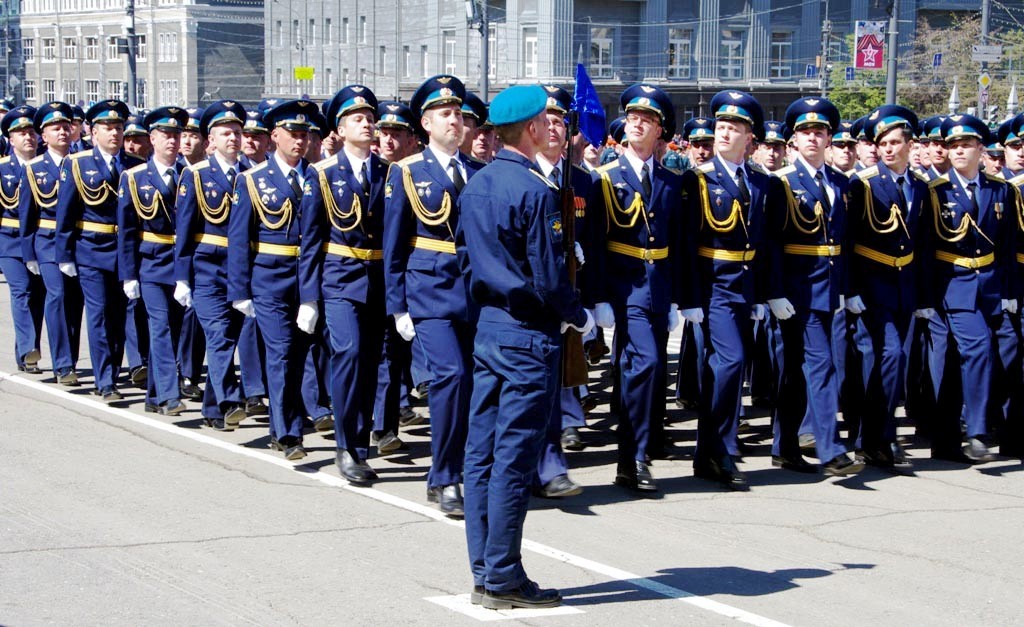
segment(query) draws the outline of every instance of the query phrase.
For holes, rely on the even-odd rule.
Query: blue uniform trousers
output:
[[[676,381],[676,391],[675,398],[679,401],[695,404],[699,403],[702,396],[702,384],[705,378],[703,372],[707,342],[703,327],[684,320],[679,354]]]
[[[245,318],[237,338],[237,345],[239,361],[239,372],[243,397],[266,397],[265,343],[256,318]]]
[[[226,283],[212,279],[218,268],[208,268],[204,265],[202,275],[211,274],[202,281],[197,280],[193,294],[193,308],[201,326],[206,342],[207,379],[204,393],[202,414],[205,418],[222,419],[229,406],[240,404],[243,399],[234,366],[234,356],[245,316],[232,308],[226,297]],[[196,263],[197,279],[200,275],[200,264]]]
[[[115,385],[119,375],[125,348],[125,327],[127,306],[121,283],[118,279],[116,272],[80,265],[78,271],[82,292],[84,297],[90,356],[96,388],[100,390]]]
[[[774,436],[772,454],[794,457],[799,454],[798,434],[802,420],[806,413],[811,431],[815,437],[818,458],[823,464],[846,452],[837,434],[838,392],[832,349],[833,341],[833,316],[831,312],[805,311],[779,323],[783,337],[784,369],[779,394],[778,418],[773,426]]]
[[[1024,382],[1021,360],[1021,320],[1018,314],[1003,313],[1002,322],[996,332],[997,356],[996,369],[993,376],[993,401],[989,405],[987,433],[999,433],[1001,445],[1006,448],[1005,442],[1009,442],[1011,449],[1019,436],[1019,426],[1024,415],[1022,415],[1022,382]]]
[[[53,371],[62,374],[76,367],[79,353],[83,307],[83,297],[78,277],[68,277],[60,272],[57,263],[40,263],[40,273],[45,288],[44,313]]]
[[[393,316],[386,316],[383,321],[384,333],[382,356],[378,365],[376,398],[373,412],[374,420],[373,429],[377,431],[398,433],[398,415],[400,407],[408,406],[406,379],[408,375],[412,358],[411,343],[404,340],[397,334]]]
[[[906,360],[912,316],[911,312],[897,312],[875,306],[869,308],[857,317],[855,339],[861,362],[861,379],[864,383],[862,390],[863,395],[862,412],[858,433],[851,432],[851,436],[856,435],[856,448],[870,451],[887,450],[890,445],[896,442],[897,426],[895,411],[900,401],[905,378]]]
[[[180,397],[179,374],[177,360],[177,349],[181,332],[183,312],[182,308],[173,298],[174,286],[142,281],[141,286],[141,294],[144,301],[148,320],[149,342],[147,389],[146,401],[153,404],[160,404]]]
[[[140,299],[128,300],[125,317],[124,342],[124,352],[130,370],[147,364],[149,352],[149,330],[148,315],[145,303]]]
[[[619,449],[619,463],[631,467],[634,461],[645,461],[652,430],[652,420],[663,420],[665,371],[664,365],[667,360],[667,312],[655,313],[639,307],[627,306],[615,310],[616,334],[620,387],[618,439]]]
[[[932,446],[951,447],[960,442],[958,424],[962,399],[963,415],[968,437],[975,437],[988,433],[987,422],[989,403],[1000,396],[999,390],[993,398],[993,384],[1000,381],[1002,373],[997,350],[997,335],[1005,317],[1004,315],[987,316],[979,311],[943,311],[944,320],[949,329],[951,338],[959,354],[959,368],[955,367],[957,362],[947,362],[939,389],[938,422]],[[954,383],[957,378],[960,382],[959,387]]]
[[[469,556],[474,583],[495,592],[505,592],[520,586],[527,578],[521,559],[521,543],[531,486],[547,429],[556,406],[560,364],[561,340],[557,335],[529,329],[510,323],[481,321],[477,328],[474,353],[473,389],[470,412],[471,418],[465,452],[465,523]]]
[[[748,378],[750,393],[753,399],[757,399],[762,402],[767,401],[772,403],[775,395],[774,389],[775,377],[773,373],[773,361],[771,356],[770,327],[770,315],[766,315],[761,321],[751,321],[753,332],[753,343],[748,359]]]
[[[272,437],[279,439],[289,437],[302,439],[304,405],[302,390],[305,368],[311,341],[308,335],[299,331],[294,322],[298,306],[296,291],[290,299],[256,289],[253,298],[257,321],[265,342],[266,374],[269,398],[270,431]],[[253,284],[258,285],[262,283],[272,284],[280,279],[274,276],[274,268],[266,269],[269,276],[262,276],[264,268],[257,265],[253,268]]]
[[[40,346],[40,334],[43,318],[43,284],[39,277],[30,273],[21,258],[0,257],[0,268],[9,287],[11,312],[15,333],[15,359],[19,367],[24,366],[23,357],[33,350],[38,351]]]
[[[355,302],[342,298],[327,297],[324,302],[325,317],[331,344],[331,393],[335,423],[335,439],[339,451],[346,450],[358,459],[367,459],[372,425],[372,415],[377,389],[377,368],[382,349],[385,318],[382,298],[378,303],[370,304]]]
[[[567,459],[561,444],[561,435],[563,427],[563,404],[567,402],[573,402],[579,407],[579,402],[573,393],[572,389],[563,388],[559,385],[557,398],[545,432],[545,437],[537,467],[537,486],[543,486],[558,476],[567,474],[569,469]]]
[[[739,418],[742,406],[742,394],[743,378],[748,352],[753,343],[753,329],[750,318],[751,308],[748,304],[717,302],[713,299],[709,305],[702,335],[709,339],[702,392],[698,429],[696,458],[719,460],[726,455],[738,455],[737,434]]]
[[[414,319],[416,349],[420,352],[424,364],[429,370],[431,378],[428,399],[431,429],[432,466],[428,474],[428,487],[433,488],[462,482],[469,402],[473,381],[472,359],[473,347],[473,327],[467,322],[443,319]]]
[[[321,331],[318,325],[318,330],[312,335],[305,338],[309,346],[304,366],[302,387],[301,391],[305,415],[315,419],[332,414],[331,403],[331,394],[329,389],[330,367],[330,361],[328,343],[325,330]]]
[[[206,343],[202,328],[195,313],[194,306],[184,310],[178,347],[177,356],[182,377],[189,379],[193,383],[199,383],[202,377]]]
[[[585,415],[579,398],[576,393],[576,390],[569,388],[562,388],[560,392],[560,400],[559,404],[561,417],[561,429],[573,427],[578,428],[586,426]]]

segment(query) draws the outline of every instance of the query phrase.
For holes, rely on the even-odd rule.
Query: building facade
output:
[[[225,97],[251,102],[258,101],[263,91],[263,1],[175,0],[136,0],[135,7],[137,106],[142,108],[173,104],[188,106]],[[125,37],[127,16],[125,0],[20,0],[17,16],[8,16],[9,22],[16,23],[17,33],[11,32],[8,48],[8,73],[19,80],[6,83],[7,93],[18,102],[36,105],[55,99],[86,106],[105,98],[127,99],[129,74],[127,53],[117,42]]]

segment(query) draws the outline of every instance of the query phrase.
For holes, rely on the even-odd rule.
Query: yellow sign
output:
[[[299,66],[294,68],[294,78],[297,80],[314,80],[315,69],[314,67],[306,66]]]

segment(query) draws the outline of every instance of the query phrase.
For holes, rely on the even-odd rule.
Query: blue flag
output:
[[[575,86],[571,108],[578,113],[580,131],[592,145],[599,146],[603,144],[605,137],[605,113],[595,88],[583,65],[577,64],[575,80]]]

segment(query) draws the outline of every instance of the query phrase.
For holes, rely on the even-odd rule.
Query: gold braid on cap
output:
[[[332,226],[342,232],[352,231],[361,224],[362,214],[361,200],[358,193],[353,189],[353,199],[349,211],[342,211],[336,201],[326,175],[326,170],[318,170],[317,174],[324,205]],[[344,226],[343,223],[350,221],[349,226]]]
[[[80,161],[79,159],[73,159],[71,163],[71,167],[76,186],[85,204],[93,207],[101,205],[112,195],[116,195],[116,191],[110,184],[108,180],[104,178],[99,186],[91,187],[82,180]]]
[[[265,227],[271,230],[279,230],[284,224],[288,229],[293,215],[293,206],[290,198],[286,199],[279,209],[270,209],[261,199],[253,177],[247,175],[246,180],[247,188],[250,196],[251,204]]]
[[[32,195],[35,202],[39,207],[48,209],[55,207],[59,188],[59,179],[56,180],[52,190],[48,193],[45,193],[39,188],[32,165],[27,165],[28,170],[28,174],[27,178]]]
[[[220,224],[226,221],[230,212],[232,194],[223,193],[220,204],[216,207],[211,207],[207,201],[203,189],[202,182],[199,170],[191,168],[193,176],[195,194],[200,211],[206,221],[212,224]]]
[[[415,186],[410,169],[400,165],[406,194],[413,212],[420,221],[428,226],[437,226],[446,223],[450,216],[452,205],[452,200],[447,190],[445,189],[440,208],[435,212],[429,211],[424,205],[415,191]]]

